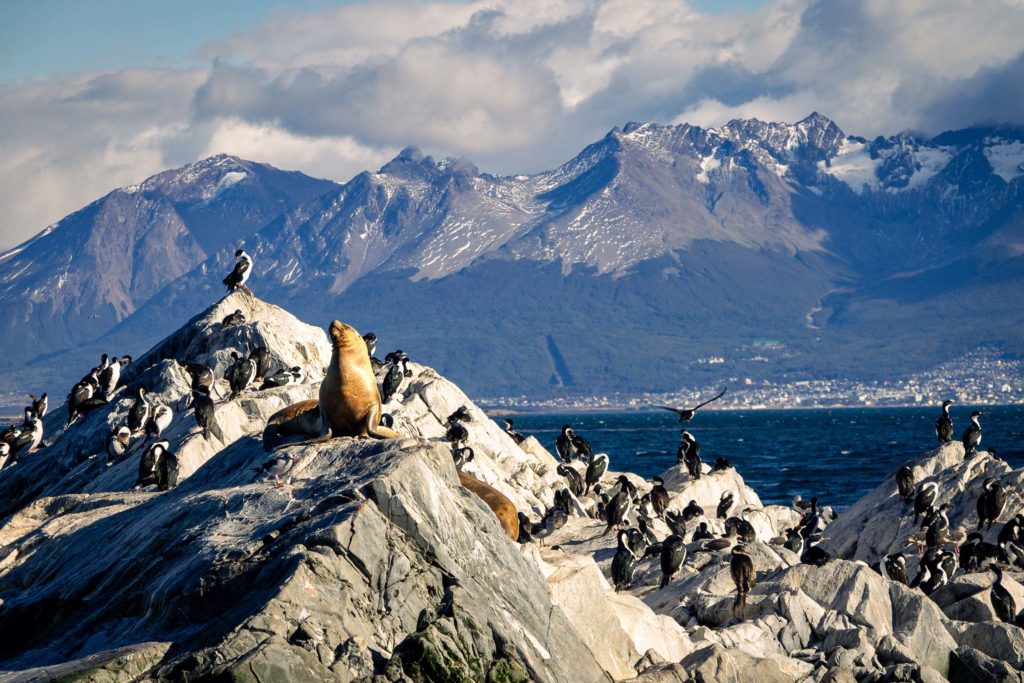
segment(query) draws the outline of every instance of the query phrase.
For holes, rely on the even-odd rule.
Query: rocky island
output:
[[[385,408],[402,439],[334,439],[321,443],[282,445],[275,453],[294,457],[279,488],[262,468],[269,458],[260,437],[270,415],[289,405],[316,397],[331,351],[325,332],[245,293],[236,291],[126,366],[111,401],[68,424],[67,411],[55,408],[44,417],[44,446],[0,470],[0,681],[469,681],[805,682],[888,681],[1023,681],[1024,629],[999,618],[992,599],[993,563],[1005,569],[1001,584],[1023,608],[1022,567],[995,560],[957,571],[928,595],[877,571],[888,555],[905,552],[908,576],[919,575],[921,529],[891,476],[820,533],[830,560],[808,565],[782,542],[803,516],[790,507],[765,506],[733,467],[704,467],[695,479],[682,464],[662,474],[670,511],[682,511],[693,502],[704,512],[687,520],[690,534],[701,522],[721,541],[729,518],[739,518],[754,537],[743,544],[755,570],[754,584],[738,608],[729,550],[686,538],[686,560],[664,588],[658,553],[638,552],[634,574],[621,591],[613,589],[612,569],[619,537],[595,513],[601,493],[570,494],[558,460],[532,437],[518,445],[453,383],[414,361]],[[986,481],[998,480],[1007,494],[998,523],[982,531],[984,543],[996,544],[1002,525],[1023,509],[1024,475],[982,450],[967,458],[956,441],[908,463],[916,487],[934,482],[935,505],[946,503],[951,547],[979,525],[975,506]],[[152,404],[172,407],[173,419],[161,432],[177,459],[177,486],[136,486],[141,445],[107,465],[110,436],[125,421],[141,386]],[[446,421],[463,406],[472,458],[461,468],[504,494],[537,532],[523,544],[510,540],[487,505],[461,485]],[[234,358],[256,347],[269,349],[272,368],[303,368],[303,382],[231,395],[224,377]],[[186,362],[213,369],[217,433],[206,435],[196,426]],[[635,487],[638,499],[651,492],[652,482],[616,470],[614,453],[596,492]],[[654,515],[642,545],[653,549],[672,532],[666,514]],[[557,524],[549,514],[558,497],[567,510]],[[225,327],[222,320],[239,310],[245,323]],[[733,494],[726,515],[715,514],[728,493]],[[569,465],[585,476],[585,463]]]

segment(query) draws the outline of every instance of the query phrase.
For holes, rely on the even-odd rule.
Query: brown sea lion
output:
[[[278,411],[269,418],[268,423],[263,432],[263,445],[266,451],[271,451],[283,442],[286,437],[296,435],[316,437],[324,433],[318,399],[310,399],[289,406]]]
[[[507,497],[491,486],[462,471],[458,471],[460,482],[465,488],[473,492],[486,503],[494,513],[507,536],[514,541],[518,539],[519,529],[518,513],[515,507]]]
[[[354,328],[338,321],[333,321],[329,329],[332,346],[332,357],[325,378],[321,384],[319,396],[321,417],[327,438],[367,436],[380,439],[404,438],[393,431],[380,425],[382,411],[380,396],[367,352],[366,342]]]

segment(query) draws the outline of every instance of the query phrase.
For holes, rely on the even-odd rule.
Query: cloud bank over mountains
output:
[[[310,13],[284,11],[246,32],[213,41],[192,56],[207,67],[128,68],[113,72],[76,74],[0,85],[0,203],[8,209],[0,220],[0,246],[10,246],[117,186],[133,183],[160,170],[224,151],[339,181],[380,165],[409,143],[437,156],[467,156],[488,172],[527,173],[552,167],[610,128],[630,120],[717,125],[736,117],[796,121],[815,109],[832,117],[848,132],[867,136],[907,129],[928,134],[981,122],[1024,122],[1024,3],[1020,0],[778,0],[753,11],[704,14],[683,0],[484,0],[478,1],[361,3]]]

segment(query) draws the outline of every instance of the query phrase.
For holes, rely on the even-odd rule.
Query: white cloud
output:
[[[560,163],[612,127],[630,120],[681,121],[712,126],[738,116],[795,121],[815,109],[832,117],[848,132],[871,136],[912,128],[931,132],[996,118],[1024,122],[1024,98],[1018,83],[1024,74],[1024,3],[1007,0],[777,0],[753,12],[700,13],[686,0],[475,0],[392,0],[381,3],[364,2],[307,14],[288,9],[246,32],[214,41],[198,52],[208,68],[137,69],[46,79],[0,87],[0,231],[0,244],[11,245],[119,185],[134,183],[155,172],[221,151],[343,181],[363,168],[376,168],[397,149],[412,143],[435,155],[469,155],[484,171],[534,172]]]

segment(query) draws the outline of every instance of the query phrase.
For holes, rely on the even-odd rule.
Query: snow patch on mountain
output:
[[[819,161],[818,166],[824,172],[847,184],[852,189],[859,194],[867,189],[874,190],[878,189],[879,183],[877,172],[881,164],[881,159],[873,159],[866,143],[848,139],[842,143],[838,153],[830,159]]]
[[[984,154],[992,167],[995,174],[1000,176],[1004,181],[1009,182],[1019,176],[1024,175],[1024,142],[1016,141],[1009,142],[1000,140],[986,140],[987,145],[984,149]]]

